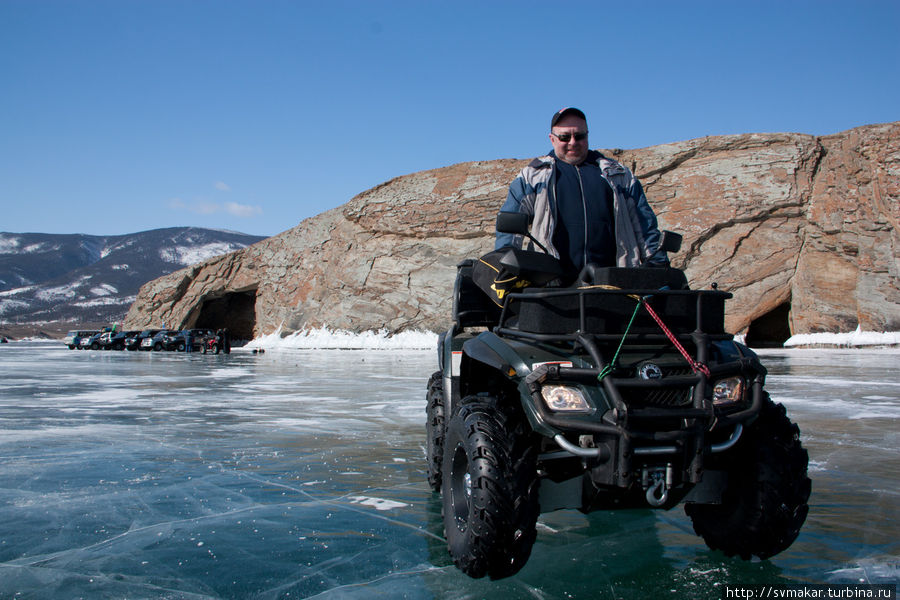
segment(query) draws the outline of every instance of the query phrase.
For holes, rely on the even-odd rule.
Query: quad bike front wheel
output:
[[[696,534],[701,536],[710,548],[720,550],[729,556],[737,555],[746,560],[754,556],[766,559],[788,548],[796,539],[807,515],[811,483],[807,475],[808,454],[801,446],[798,427],[787,418],[784,405],[772,403],[767,394],[758,419],[744,430],[743,438],[735,448],[716,457],[716,461],[708,467],[726,471],[728,480],[721,504],[685,504],[685,511],[692,520]]]
[[[432,489],[436,492],[440,492],[441,488],[443,453],[445,430],[445,409],[443,391],[442,371],[437,371],[431,375],[427,385],[426,404],[427,417],[426,424],[426,450],[428,469],[428,481]]]
[[[528,560],[536,537],[536,523],[539,510],[537,498],[538,484],[536,469],[537,445],[522,416],[512,407],[502,406],[495,397],[487,395],[465,397],[460,409],[448,422],[444,448],[442,471],[443,509],[444,527],[450,554],[457,567],[471,577],[478,578],[488,575],[493,580],[516,574]]]

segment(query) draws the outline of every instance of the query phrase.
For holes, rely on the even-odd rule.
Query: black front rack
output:
[[[755,378],[755,370],[749,359],[708,366],[711,342],[733,339],[724,329],[724,303],[732,294],[716,290],[671,290],[623,289],[610,286],[587,286],[582,288],[548,289],[530,289],[508,295],[495,332],[499,336],[551,344],[568,343],[581,348],[589,355],[593,367],[554,367],[549,377],[600,383],[621,413],[638,418],[674,417],[715,419],[715,413],[706,399],[710,381],[727,373],[740,373],[749,379]],[[691,349],[696,364],[686,361],[682,372],[671,372],[660,378],[621,377],[616,374],[615,354],[626,340],[630,347],[669,344],[672,340],[641,303],[651,306],[680,345]],[[692,370],[702,364],[703,370]]]

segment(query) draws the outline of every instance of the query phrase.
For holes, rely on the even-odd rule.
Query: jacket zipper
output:
[[[583,215],[584,231],[583,256],[582,267],[587,264],[588,231],[588,216],[587,212],[586,201],[580,169],[580,166],[575,165],[576,172],[579,184],[580,193],[582,201]]]

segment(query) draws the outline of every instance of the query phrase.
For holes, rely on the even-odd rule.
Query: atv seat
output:
[[[472,271],[475,263],[475,259],[465,259],[457,265],[457,276],[454,287],[453,306],[453,319],[459,328],[474,327],[492,327],[498,324],[501,312],[501,308],[494,303],[475,283],[472,277]]]

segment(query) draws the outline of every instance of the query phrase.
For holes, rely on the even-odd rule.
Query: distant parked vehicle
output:
[[[206,340],[216,337],[216,332],[211,329],[190,329],[191,335],[191,350],[194,352],[202,352],[206,344]]]
[[[102,334],[99,338],[99,345],[101,349],[108,350],[124,350],[126,343],[126,339],[140,333],[139,331],[122,331],[114,332],[110,331]]]
[[[184,330],[181,333],[186,343],[189,336],[191,343],[191,351],[203,351],[208,339],[215,337],[215,333],[212,329],[195,328]],[[180,351],[187,349],[185,342],[185,348],[176,348]]]
[[[203,352],[208,353],[218,354],[222,352],[229,354],[231,349],[231,344],[230,335],[227,329],[220,329],[215,331],[213,335],[205,339],[203,346]]]
[[[82,340],[81,348],[88,348],[92,350],[100,350],[103,346],[101,339],[104,335],[114,333],[114,326],[107,326],[99,330],[94,332],[86,343]]]
[[[96,331],[82,330],[72,330],[67,332],[67,334],[63,340],[64,344],[71,350],[78,349],[82,338],[89,337],[96,333]]]
[[[171,341],[166,338],[172,338],[179,332],[176,330],[164,329],[159,331],[151,338],[145,338],[142,342],[142,349],[150,349],[154,351],[161,351],[169,349],[166,345]]]
[[[84,336],[80,336],[78,348],[83,350],[84,349],[89,349],[95,338],[99,336],[102,332],[94,330],[95,331],[87,331]]]
[[[151,338],[159,332],[159,329],[145,329],[130,337],[126,337],[125,344],[125,348],[130,351],[141,350],[150,350],[152,347],[152,343],[146,347],[142,347],[143,340]]]
[[[201,351],[204,346],[205,340],[216,335],[214,332],[208,329],[190,329],[188,330],[162,330],[154,336],[152,344],[152,349],[156,351],[162,350],[183,352],[187,350],[188,339],[190,339],[191,347],[192,351]]]
[[[186,348],[186,331],[182,330],[178,330],[170,333],[163,338],[163,349],[167,351],[176,351],[183,352]]]
[[[99,350],[101,347],[101,337],[111,332],[101,331],[91,336],[88,341],[86,347],[92,350]]]

